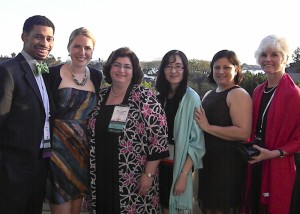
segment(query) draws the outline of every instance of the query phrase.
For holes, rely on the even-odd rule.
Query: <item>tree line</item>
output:
[[[190,59],[189,62],[190,71],[189,80],[189,86],[193,88],[200,95],[201,99],[207,91],[215,88],[216,86],[213,84],[209,83],[207,77],[210,72],[210,61],[207,61],[195,59]],[[244,66],[247,67],[247,65],[243,63],[242,67],[244,71],[244,77],[241,86],[251,95],[252,95],[254,88],[266,80],[264,73],[253,73],[250,71],[243,68]],[[141,61],[141,66],[143,70],[144,74],[155,77],[160,64],[160,60],[155,60],[151,61]],[[286,72],[300,73],[300,47],[296,47],[298,48],[293,52],[292,56],[293,62],[288,65],[289,70]],[[102,70],[102,66],[106,61],[99,59],[90,62],[90,66],[94,67],[98,69]],[[62,63],[60,59],[56,60],[54,56],[50,54],[47,62],[49,66],[50,66]],[[144,86],[148,87],[154,90],[154,86],[155,82],[143,82]],[[295,83],[300,87],[300,81]]]

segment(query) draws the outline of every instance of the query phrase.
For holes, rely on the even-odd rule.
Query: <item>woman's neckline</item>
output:
[[[221,93],[226,91],[234,87],[239,87],[236,85],[232,85],[234,86],[231,86],[221,90],[219,88],[219,91],[217,87],[215,90],[216,93]]]

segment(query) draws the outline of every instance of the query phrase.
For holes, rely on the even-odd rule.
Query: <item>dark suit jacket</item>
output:
[[[41,95],[33,73],[29,65],[26,61],[22,54],[18,54],[16,57],[1,64],[0,65],[0,176],[7,176],[4,178],[15,179],[17,183],[30,174],[30,169],[39,158],[40,145],[43,137],[44,124],[46,117]],[[48,91],[50,110],[50,116],[54,106],[47,86],[47,82],[45,82]]]

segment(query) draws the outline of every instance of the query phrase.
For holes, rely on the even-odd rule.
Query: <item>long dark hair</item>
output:
[[[159,67],[156,83],[155,87],[162,97],[162,98],[166,98],[170,90],[170,84],[166,79],[164,70],[167,65],[176,61],[176,56],[178,56],[181,58],[183,66],[183,78],[178,87],[175,94],[176,99],[181,100],[186,91],[188,83],[189,69],[188,60],[186,56],[182,51],[176,50],[172,50],[168,52],[167,52],[162,59],[161,63]]]

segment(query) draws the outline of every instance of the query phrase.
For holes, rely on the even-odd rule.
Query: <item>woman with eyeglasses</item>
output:
[[[163,212],[165,214],[169,213],[174,214],[179,212],[192,213],[193,192],[192,177],[193,169],[197,169],[202,167],[202,158],[205,152],[204,139],[203,133],[199,128],[196,122],[193,118],[194,114],[194,109],[200,107],[201,103],[199,95],[191,88],[187,86],[189,71],[188,60],[185,54],[181,51],[175,50],[171,50],[164,55],[159,68],[156,84],[156,88],[159,93],[158,98],[166,113],[168,128],[168,142],[170,157],[161,161],[159,171],[160,200]]]
[[[198,124],[205,133],[206,153],[203,159],[203,169],[199,169],[199,205],[203,214],[235,214],[240,212],[242,201],[242,196],[247,167],[247,163],[240,156],[236,147],[237,143],[248,139],[251,133],[252,115],[252,103],[250,95],[244,89],[239,86],[243,78],[240,63],[234,51],[227,50],[221,50],[215,54],[210,64],[211,71],[208,77],[210,82],[216,84],[216,89],[208,91],[204,96],[202,108],[195,110],[195,118]]]
[[[113,51],[104,65],[103,70],[106,82],[111,86],[102,87],[100,90],[98,103],[89,121],[89,127],[92,133],[92,139],[90,143],[90,171],[92,195],[92,208],[93,213],[109,214],[132,213],[148,213],[159,214],[158,173],[157,168],[160,160],[169,156],[167,144],[167,135],[166,116],[155,96],[151,90],[139,85],[142,81],[143,73],[139,64],[139,60],[135,53],[128,48],[124,47]]]

